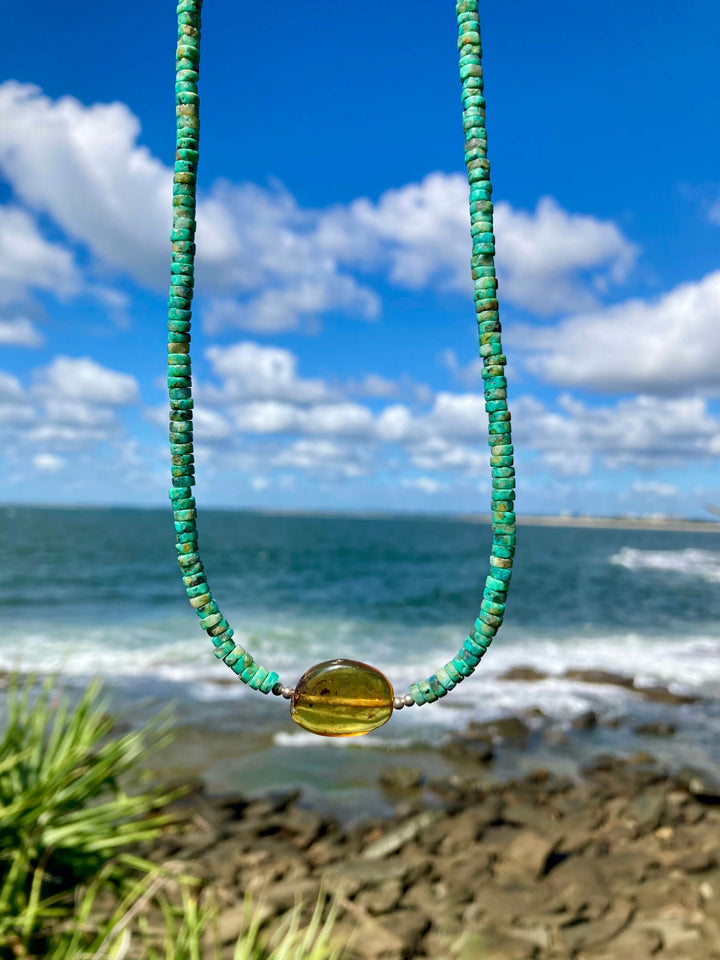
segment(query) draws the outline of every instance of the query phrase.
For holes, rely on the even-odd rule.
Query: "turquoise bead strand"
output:
[[[515,476],[511,427],[497,297],[492,195],[487,149],[478,0],[461,0],[456,4],[466,163],[468,174],[472,249],[471,264],[488,429],[492,486],[491,502],[492,542],[490,562],[478,619],[455,657],[427,678],[410,685],[407,695],[393,698],[394,707],[433,702],[447,694],[476,668],[503,621],[515,550]],[[171,491],[178,557],[188,598],[215,647],[215,655],[225,662],[242,681],[260,692],[290,697],[292,691],[280,683],[277,673],[264,669],[233,637],[233,631],[213,598],[199,552],[196,504],[192,489],[195,484],[193,441],[193,408],[190,351],[195,248],[196,179],[199,156],[199,105],[200,19],[202,0],[182,0],[178,5],[178,41],[176,61],[177,149],[173,180],[173,209],[171,283],[168,301],[168,388],[170,401]]]
[[[492,538],[489,572],[486,579],[480,610],[474,626],[455,657],[429,677],[411,684],[404,702],[422,705],[443,697],[475,670],[502,624],[512,571],[516,534],[514,506],[515,494],[515,476],[510,414],[507,402],[507,382],[504,371],[506,361],[502,347],[494,256],[495,246],[490,168],[488,160],[478,0],[461,0],[456,4],[465,143],[465,159],[468,175],[472,249],[471,264],[479,339],[479,353],[483,362],[482,376],[489,429],[490,460],[492,481],[491,504]]]
[[[201,14],[202,0],[182,0],[178,5],[178,40],[176,56],[176,104],[177,134],[173,184],[173,207],[171,281],[168,302],[168,389],[170,401],[170,437],[172,486],[169,494],[172,502],[178,558],[187,595],[214,647],[216,657],[224,661],[243,682],[262,693],[280,694],[283,689],[277,673],[265,669],[234,638],[233,630],[222,614],[211,592],[199,552],[196,503],[192,491],[195,481],[193,445],[193,409],[190,352],[195,246],[196,179],[199,156],[199,99],[197,87],[199,73]]]

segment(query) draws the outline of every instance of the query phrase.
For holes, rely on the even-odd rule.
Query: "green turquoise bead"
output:
[[[174,521],[174,527],[177,533],[183,533],[190,532],[195,530],[195,526],[192,522],[188,522]]]
[[[253,689],[258,690],[261,686],[267,676],[267,672],[263,667],[258,667],[257,671],[250,680],[249,683],[250,688]]]
[[[222,620],[222,615],[219,613],[214,613],[200,620],[201,627],[206,630],[213,626],[214,626]]]
[[[188,572],[182,578],[187,592],[189,588],[200,587],[205,591],[210,591],[206,581],[206,574],[201,563],[199,569],[192,573]],[[187,596],[191,596],[189,592]]]
[[[236,663],[246,656],[246,652],[240,645],[234,645],[234,649],[223,658],[225,663],[230,667],[233,668]]]
[[[484,598],[481,604],[481,610],[499,618],[503,617],[505,610],[505,603],[494,603]]]
[[[435,702],[438,698],[437,694],[432,689],[428,681],[429,680],[423,680],[418,683],[419,689],[423,697],[424,702],[427,703]]]
[[[469,663],[462,657],[459,655],[452,660],[453,665],[463,677],[471,676],[474,671],[475,667]]]
[[[254,663],[254,660],[249,653],[245,652],[242,658],[232,665],[233,672],[234,672],[239,676],[250,666]]]
[[[476,642],[472,637],[468,636],[464,641],[462,650],[463,654],[469,653],[471,657],[477,658],[478,663],[485,653],[485,648]]]
[[[425,700],[423,695],[420,689],[419,683],[413,683],[409,685],[408,691],[416,705],[420,706],[424,704]]]
[[[257,672],[260,666],[254,662],[247,667],[239,676],[241,681],[247,684]]]
[[[195,613],[203,620],[215,614],[219,613],[219,608],[216,601],[211,598],[201,606],[195,608]],[[209,625],[213,626],[214,624]]]
[[[492,555],[501,558],[512,559],[514,555],[515,551],[514,547],[500,545],[496,543],[492,543]]]
[[[508,589],[508,583],[500,578],[497,578],[489,574],[486,578],[486,588],[496,593],[501,594],[506,594]]]
[[[234,645],[232,640],[228,639],[214,649],[215,656],[219,659],[223,659],[234,649]]]
[[[233,632],[232,628],[228,628],[224,634],[215,636],[210,636],[210,640],[214,647],[218,647],[222,645],[225,641],[233,637]],[[241,646],[239,649],[242,650]],[[238,648],[236,644],[236,648]]]
[[[456,685],[462,682],[464,678],[464,674],[461,673],[454,664],[453,661],[449,661],[443,668],[452,682]]]
[[[265,679],[261,684],[259,688],[260,692],[264,694],[270,693],[278,682],[280,676],[276,673],[271,671],[267,675]]]
[[[446,692],[450,692],[457,685],[457,681],[453,680],[450,676],[446,668],[439,668],[436,672],[435,677],[442,685]]]
[[[447,695],[447,689],[441,682],[436,675],[431,675],[427,680],[430,690],[434,694],[436,698],[441,698]]]
[[[199,580],[194,584],[186,587],[186,593],[188,597],[201,596],[208,592],[208,588],[207,583],[203,580]]]

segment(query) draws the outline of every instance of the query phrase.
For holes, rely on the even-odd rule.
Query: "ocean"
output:
[[[379,773],[390,764],[420,767],[428,777],[452,774],[451,761],[436,749],[471,722],[525,713],[539,732],[534,747],[498,764],[500,773],[547,765],[572,773],[597,752],[629,753],[648,748],[672,768],[687,764],[706,769],[720,765],[720,541],[717,534],[652,530],[521,526],[505,625],[476,673],[440,703],[402,711],[376,733],[353,740],[328,740],[307,734],[291,722],[285,700],[248,691],[214,655],[184,595],[169,510],[0,507],[3,571],[0,580],[0,670],[53,672],[71,692],[100,675],[120,726],[137,726],[171,702],[181,748],[156,761],[160,768],[203,775],[213,789],[260,793],[273,788],[300,786],[308,800],[366,812],[384,809],[375,787]],[[459,648],[479,609],[490,539],[488,525],[461,518],[402,516],[309,516],[202,510],[199,521],[201,550],[214,594],[242,643],[291,686],[310,665],[340,656],[365,661],[385,672],[399,692],[443,664]],[[570,668],[598,668],[632,676],[638,685],[658,685],[699,698],[677,707],[652,702],[620,686],[582,683],[562,676]],[[573,720],[592,709],[601,724],[581,738],[545,737],[544,733],[572,730]],[[674,737],[652,739],[634,732],[640,724],[665,721],[678,727]],[[501,680],[510,667],[536,667],[547,679],[531,682]]]

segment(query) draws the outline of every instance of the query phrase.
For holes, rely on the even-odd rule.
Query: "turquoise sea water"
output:
[[[404,711],[374,735],[350,742],[315,739],[292,724],[284,701],[246,690],[215,657],[186,600],[175,558],[171,517],[165,510],[5,508],[0,509],[0,532],[4,546],[0,582],[0,669],[60,671],[72,686],[98,674],[109,684],[114,711],[127,723],[138,724],[161,705],[173,701],[188,764],[202,771],[216,786],[251,790],[297,782],[311,792],[352,792],[384,762],[427,762],[425,745],[436,744],[470,722],[541,708],[543,727],[569,728],[575,716],[589,709],[620,724],[614,731],[593,734],[586,749],[639,749],[633,727],[651,720],[668,719],[680,728],[673,739],[651,744],[670,764],[718,765],[720,758],[720,541],[715,534],[522,526],[505,627],[475,675],[441,703]],[[212,588],[226,616],[258,659],[291,685],[311,664],[340,655],[366,661],[385,671],[399,691],[444,663],[457,650],[478,612],[491,533],[484,524],[458,519],[403,517],[310,517],[203,511],[199,522],[202,551]],[[597,667],[631,675],[641,684],[660,684],[701,696],[697,704],[669,708],[649,703],[619,687],[581,684],[560,677],[568,667]],[[540,683],[507,682],[496,678],[520,663],[550,674]],[[431,761],[442,774],[442,758]],[[542,752],[527,763],[547,760]]]

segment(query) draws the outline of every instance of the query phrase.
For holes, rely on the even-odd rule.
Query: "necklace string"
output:
[[[492,482],[491,503],[492,545],[479,615],[458,653],[432,675],[409,686],[407,695],[393,698],[394,708],[429,703],[441,698],[475,670],[502,623],[512,570],[516,537],[515,514],[515,477],[505,366],[498,309],[492,194],[487,148],[478,0],[461,0],[456,5],[466,164],[468,173],[472,249],[471,264],[485,400],[489,424],[488,436]],[[176,57],[176,158],[174,167],[171,283],[168,301],[168,376],[172,486],[169,493],[172,504],[178,557],[186,593],[214,647],[215,655],[252,689],[290,698],[294,691],[280,682],[278,673],[265,668],[235,639],[233,630],[214,599],[199,552],[196,502],[191,488],[195,485],[190,340],[194,278],[196,191],[200,125],[198,89],[202,0],[180,0],[177,6],[178,38]]]

